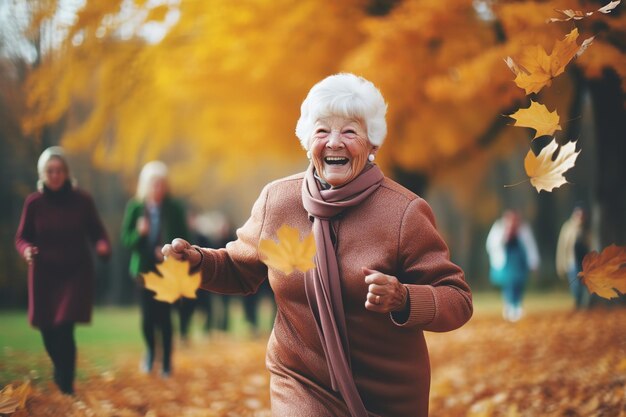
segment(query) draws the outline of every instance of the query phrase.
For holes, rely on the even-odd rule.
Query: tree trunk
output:
[[[589,89],[592,97],[596,130],[597,145],[597,167],[596,202],[597,207],[599,242],[602,248],[612,244],[622,245],[626,244],[626,114],[624,96],[620,84],[620,79],[614,71],[605,71],[604,76],[598,80],[589,80]]]
[[[596,199],[594,208],[597,227],[599,250],[603,249],[611,244],[626,245],[626,112],[624,98],[624,94],[621,89],[620,80],[616,73],[611,70],[604,73],[602,78],[589,81],[589,89],[592,96],[596,131],[597,169]],[[626,306],[626,294],[616,299],[606,300],[592,297],[592,305],[617,305]]]

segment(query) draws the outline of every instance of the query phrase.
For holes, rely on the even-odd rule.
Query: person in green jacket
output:
[[[139,278],[141,274],[151,271],[156,271],[156,264],[162,262],[161,246],[175,237],[188,234],[185,211],[182,205],[169,195],[167,166],[161,161],[151,161],[144,166],[140,174],[135,197],[128,202],[124,217],[121,236],[123,245],[131,249],[130,268],[130,275],[138,279],[138,283],[142,284],[143,280]],[[161,375],[168,378],[171,374],[172,330],[171,305],[154,299],[154,293],[141,286],[140,293],[142,329],[147,351],[140,365],[142,372],[151,373],[155,357],[155,333],[157,329],[161,331],[162,347],[162,362]]]

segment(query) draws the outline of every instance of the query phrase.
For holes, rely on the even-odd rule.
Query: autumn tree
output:
[[[281,0],[277,2],[254,0],[232,3],[195,2],[167,3],[151,8],[145,3],[101,0],[88,2],[79,10],[62,43],[44,59],[46,63],[34,71],[27,86],[31,111],[23,123],[27,131],[36,131],[52,121],[66,117],[67,131],[61,141],[71,151],[91,150],[96,165],[122,171],[133,177],[144,162],[158,157],[182,166],[185,170],[173,169],[175,186],[189,190],[198,187],[207,166],[218,166],[220,178],[233,180],[234,171],[246,171],[260,155],[278,160],[302,154],[292,134],[300,103],[308,87],[325,75],[338,70],[341,56],[363,39],[359,30],[340,30],[346,22],[358,22],[365,13],[358,1],[330,2]],[[155,40],[149,25],[160,25],[164,38]],[[172,19],[176,22],[167,28],[161,27]],[[55,10],[48,10],[46,15],[53,19]]]
[[[497,207],[486,190],[481,190],[494,149],[503,155],[521,143],[539,153],[553,134],[561,145],[579,138],[582,100],[588,95],[593,100],[598,168],[595,190],[601,219],[600,236],[602,243],[626,243],[626,199],[624,89],[625,72],[623,4],[608,14],[585,15],[606,4],[576,0],[525,1],[467,0],[342,1],[248,0],[237,2],[91,0],[74,12],[74,18],[61,22],[60,3],[43,0],[31,3],[33,28],[52,27],[59,40],[46,50],[25,84],[30,112],[23,120],[24,131],[38,135],[54,122],[64,125],[61,141],[70,151],[90,153],[96,166],[113,169],[132,179],[145,161],[159,157],[172,165],[176,189],[190,194],[208,180],[213,184],[234,184],[262,164],[266,166],[302,160],[303,154],[292,134],[301,101],[311,85],[328,74],[346,69],[364,75],[378,85],[389,102],[389,136],[376,161],[419,192],[459,164],[471,164],[472,171],[455,190],[479,199],[492,219]],[[581,41],[595,35],[594,43],[546,88],[529,94],[514,83],[515,76],[503,61],[507,57],[519,58],[526,50],[540,46],[548,52],[576,26]],[[561,130],[533,138],[537,131],[511,126],[515,120],[505,116],[530,106],[532,100],[559,112]],[[555,10],[570,10],[582,12],[584,18],[548,23],[548,18],[567,16]]]
[[[588,93],[593,101],[598,154],[596,196],[601,215],[600,239],[604,243],[626,243],[626,185],[625,156],[626,119],[623,90],[626,85],[625,18],[619,7],[610,14],[595,13],[580,20],[546,23],[551,16],[564,17],[554,9],[590,12],[605,4],[563,0],[540,2],[467,1],[455,0],[449,2],[406,1],[394,9],[386,19],[373,21],[367,26],[367,41],[360,45],[344,63],[348,68],[364,73],[381,85],[387,96],[394,97],[394,108],[390,110],[390,136],[395,141],[390,153],[385,154],[391,163],[406,170],[422,172],[427,177],[447,169],[461,159],[475,155],[498,140],[512,141],[521,134],[507,127],[511,120],[503,116],[530,104],[525,92],[513,83],[514,76],[502,60],[509,56],[519,57],[525,50],[540,46],[549,52],[557,39],[561,39],[576,25],[583,39],[596,36],[587,51],[569,65],[557,90],[534,93],[529,96],[549,102],[563,114],[563,134],[556,136],[561,144],[578,139],[582,99]],[[414,146],[419,140],[420,152]],[[385,65],[370,65],[383,61]]]

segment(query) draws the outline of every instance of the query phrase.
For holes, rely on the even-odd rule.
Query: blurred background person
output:
[[[559,277],[567,279],[571,293],[574,299],[576,309],[588,308],[591,296],[578,277],[578,273],[582,271],[582,262],[585,256],[590,251],[590,238],[588,226],[588,214],[582,204],[577,204],[570,216],[564,223],[560,231],[557,244],[556,259],[556,267]]]
[[[486,247],[489,257],[492,276],[491,280],[501,286],[504,304],[503,309],[503,318],[508,321],[518,321],[523,315],[522,302],[530,271],[538,270],[540,260],[535,239],[531,229],[521,218],[520,214],[514,210],[506,210],[500,219],[496,220],[489,232],[487,239]]]
[[[140,173],[135,197],[128,202],[123,221],[121,235],[123,244],[131,249],[130,268],[130,275],[138,279],[143,272],[156,271],[156,264],[162,261],[161,246],[175,236],[188,235],[185,211],[181,203],[173,199],[170,195],[168,183],[168,168],[163,162],[153,161],[145,164]],[[154,293],[143,287],[143,281],[139,279],[140,289],[141,319],[142,332],[146,346],[146,353],[140,365],[142,371],[148,373],[152,371],[155,355],[155,332],[159,329],[162,345],[161,353],[162,359],[161,376],[168,377],[171,373],[172,334],[171,305],[154,299]]]
[[[37,166],[39,178],[36,192],[29,195],[25,201],[18,229],[15,238],[15,245],[18,251],[29,264],[28,283],[29,304],[28,309],[30,324],[40,330],[46,350],[54,366],[54,382],[64,394],[73,394],[77,352],[74,334],[75,323],[89,323],[91,319],[94,292],[94,268],[91,250],[93,245],[98,256],[105,258],[110,255],[110,242],[90,194],[77,188],[70,172],[70,168],[63,149],[56,146],[46,149],[40,156]]]

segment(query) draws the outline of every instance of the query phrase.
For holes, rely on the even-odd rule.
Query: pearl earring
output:
[[[375,155],[373,154],[369,154],[368,159],[371,163],[372,162],[375,160]]]
[[[311,151],[307,151],[306,155],[309,160],[313,157],[312,156]]]

